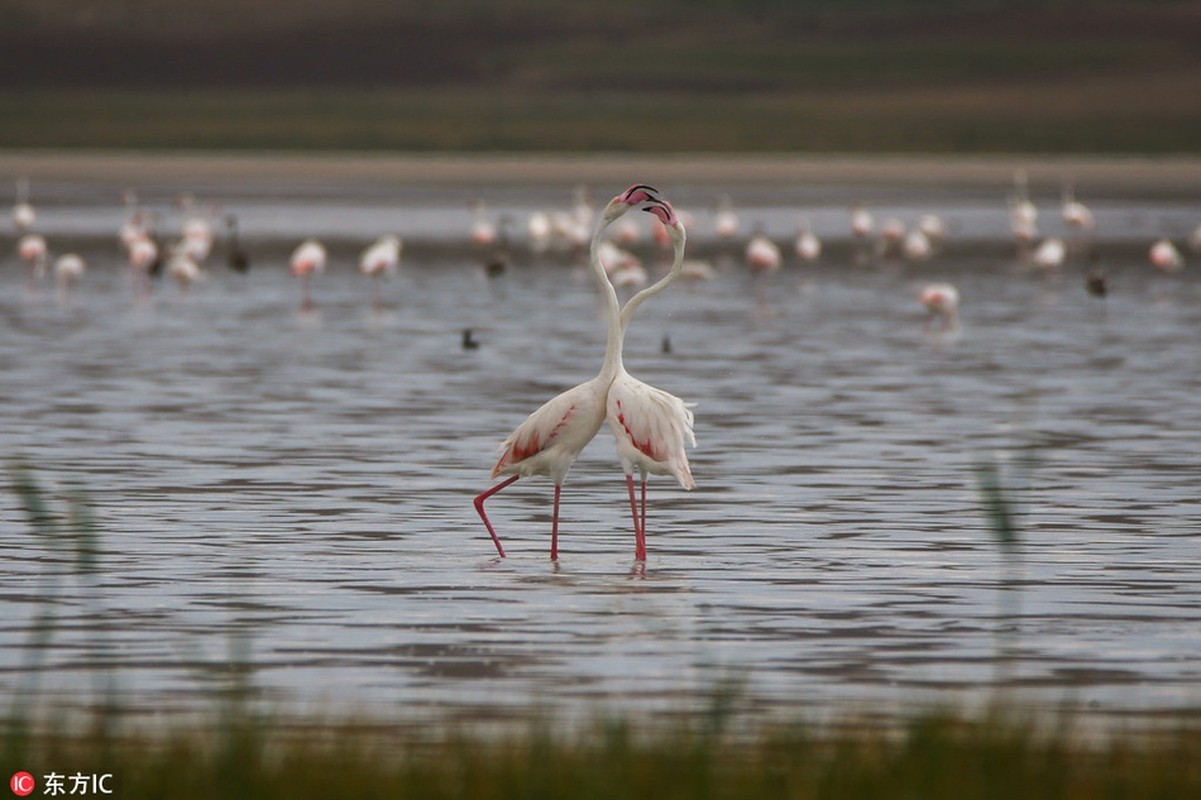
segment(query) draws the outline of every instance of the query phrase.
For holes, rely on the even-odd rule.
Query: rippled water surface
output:
[[[1176,277],[1158,276],[1145,260],[1149,241],[1201,222],[1201,205],[1098,198],[1096,246],[1047,278],[1018,263],[1007,240],[1004,195],[870,194],[878,216],[941,212],[953,230],[941,253],[919,266],[881,258],[857,264],[845,233],[850,190],[735,194],[746,230],[759,220],[789,252],[798,208],[828,240],[823,260],[754,282],[741,264],[741,243],[720,249],[708,232],[714,195],[696,188],[675,193],[680,207],[694,206],[693,252],[716,266],[714,281],[675,286],[643,307],[628,337],[626,363],[633,373],[696,404],[695,491],[651,479],[648,562],[636,566],[621,473],[607,430],[583,453],[564,488],[560,563],[548,561],[550,484],[522,479],[488,504],[510,556],[499,561],[470,501],[489,481],[497,443],[538,404],[599,370],[605,329],[590,275],[565,252],[531,257],[520,229],[533,206],[570,198],[570,188],[488,190],[491,208],[514,216],[512,264],[491,280],[465,243],[468,193],[372,195],[326,188],[283,193],[242,186],[209,187],[210,198],[239,213],[254,267],[244,277],[226,270],[219,242],[205,280],[185,295],[165,281],[150,300],[135,301],[114,234],[123,217],[113,191],[63,185],[44,189],[40,223],[55,250],[79,249],[90,266],[71,304],[60,305],[48,280],[32,290],[6,236],[0,270],[0,457],[29,464],[56,510],[73,491],[85,491],[100,529],[99,572],[80,576],[71,552],[32,531],[12,491],[0,495],[0,685],[7,694],[33,686],[53,697],[90,702],[109,683],[135,711],[196,707],[228,684],[231,661],[260,696],[286,708],[356,710],[408,718],[523,716],[537,708],[570,718],[605,710],[676,711],[707,703],[711,689],[735,678],[752,713],[980,702],[1002,685],[1033,703],[1069,701],[1114,714],[1201,707],[1201,288],[1194,263]],[[1009,571],[994,541],[973,468],[995,464],[1020,504],[1021,547]],[[354,270],[358,251],[389,228],[410,242],[400,274],[384,287],[385,309],[371,311],[369,283]],[[286,253],[310,231],[330,239],[331,268],[314,282],[317,311],[302,315]],[[953,280],[963,297],[959,331],[929,329],[915,295],[927,280]],[[1087,266],[1106,269],[1112,291],[1103,301],[1083,289]],[[161,229],[178,229],[163,192]],[[479,349],[461,347],[462,329],[473,328]],[[1044,229],[1057,230],[1049,202]]]

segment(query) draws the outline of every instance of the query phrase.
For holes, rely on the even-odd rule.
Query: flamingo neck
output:
[[[600,259],[599,248],[603,233],[616,218],[600,221],[591,241],[590,252],[590,265],[605,298],[607,322],[607,338],[605,358],[600,374],[611,379],[622,369],[623,330],[620,320],[620,306],[616,291]]]
[[[618,320],[619,330],[618,334],[619,340],[623,340],[626,331],[635,311],[647,300],[665,289],[678,278],[682,270],[685,247],[685,236],[681,235],[673,245],[674,254],[672,267],[666,275],[654,284],[643,289],[628,300],[620,312]],[[610,284],[610,290],[613,294],[613,302],[616,303],[616,295]],[[618,347],[620,360],[621,341]]]

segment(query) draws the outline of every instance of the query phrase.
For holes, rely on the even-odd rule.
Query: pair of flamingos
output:
[[[646,483],[648,474],[673,475],[686,490],[694,486],[684,447],[686,441],[695,447],[692,410],[681,399],[632,377],[624,368],[622,357],[624,336],[632,315],[642,303],[668,286],[682,270],[686,233],[671,205],[658,197],[653,187],[634,185],[608,203],[591,240],[590,265],[607,300],[608,330],[606,353],[599,375],[554,397],[528,417],[501,445],[502,454],[492,471],[492,477],[511,476],[475,497],[474,504],[502,558],[506,553],[484,509],[484,501],[523,476],[545,475],[555,483],[550,559],[558,560],[557,540],[561,485],[582,449],[592,440],[606,421],[616,437],[618,454],[625,472],[636,543],[635,560],[645,561]],[[605,229],[635,206],[656,216],[664,225],[673,243],[674,265],[664,278],[633,296],[623,308],[598,256],[598,247]],[[633,476],[635,468],[641,473],[641,507],[636,497]]]

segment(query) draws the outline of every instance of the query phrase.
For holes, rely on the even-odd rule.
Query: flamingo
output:
[[[1028,188],[1027,173],[1023,168],[1014,172],[1014,193],[1010,199],[1011,219],[1022,223],[1027,226],[1032,228],[1036,226],[1038,214],[1037,208],[1028,196]]]
[[[865,239],[870,236],[874,228],[874,219],[872,214],[860,203],[857,201],[852,204],[851,213],[851,230],[854,237],[860,240]]]
[[[135,294],[140,297],[149,293],[151,276],[157,273],[161,266],[159,249],[156,243],[147,235],[143,234],[128,243],[128,259],[133,272],[133,277]]]
[[[808,263],[817,260],[820,256],[822,248],[822,243],[815,233],[811,229],[807,219],[802,219],[798,226],[798,234],[795,244],[795,252],[801,260]]]
[[[1069,183],[1065,185],[1063,193],[1063,200],[1061,212],[1064,221],[1069,227],[1085,230],[1090,230],[1095,227],[1095,219],[1090,209],[1075,198],[1073,185]]]
[[[695,447],[692,405],[673,395],[635,378],[626,371],[622,358],[622,344],[632,316],[643,302],[665,289],[681,274],[687,233],[668,202],[651,201],[647,209],[661,220],[673,240],[674,262],[667,275],[631,298],[619,312],[619,341],[616,353],[617,371],[609,388],[606,403],[606,421],[617,442],[617,451],[625,473],[636,541],[635,560],[646,561],[646,491],[648,474],[672,475],[686,491],[695,487],[685,449],[685,442]],[[612,286],[606,286],[606,294],[611,314],[617,314],[617,296]],[[636,468],[641,477],[641,505],[636,501],[633,474]]]
[[[175,281],[181,293],[186,293],[193,283],[203,279],[203,271],[200,265],[195,259],[185,242],[180,242],[173,247],[171,256],[166,266],[167,272]]]
[[[720,197],[714,220],[714,228],[718,239],[729,240],[737,235],[739,227],[739,219],[733,207],[732,201],[727,194]]]
[[[29,276],[28,280],[31,287],[41,278],[44,273],[48,256],[48,250],[45,238],[39,234],[26,234],[18,241],[18,256],[29,264]]]
[[[945,221],[939,215],[928,213],[921,216],[916,227],[927,237],[931,244],[940,243],[948,236],[948,227]]]
[[[605,419],[605,402],[609,387],[617,372],[621,339],[618,317],[614,313],[609,321],[608,338],[603,366],[597,376],[554,397],[535,411],[512,432],[500,446],[501,454],[491,472],[492,479],[509,476],[475,497],[474,506],[490,535],[500,557],[505,557],[505,552],[493,526],[486,514],[484,504],[491,497],[522,477],[548,476],[554,484],[550,559],[558,560],[558,521],[562,484],[581,451],[597,434]],[[637,183],[611,200],[605,208],[592,236],[590,265],[598,282],[613,292],[597,253],[604,231],[630,208],[656,198],[655,189]]]
[[[86,268],[84,260],[78,255],[74,253],[69,253],[61,256],[56,259],[53,266],[57,287],[59,304],[69,306],[73,287],[82,276]]]
[[[527,233],[532,251],[537,254],[544,253],[550,246],[553,230],[550,216],[545,211],[536,211],[531,213],[527,221]]]
[[[881,256],[894,257],[901,254],[902,244],[906,235],[906,228],[903,222],[897,217],[890,217],[885,219],[881,226],[881,238],[879,244]]]
[[[470,203],[474,216],[470,231],[471,241],[478,247],[486,247],[492,245],[496,239],[497,233],[496,227],[489,215],[486,205],[483,200],[477,199]]]
[[[16,182],[16,201],[13,207],[11,217],[15,228],[20,232],[28,231],[34,224],[36,220],[36,212],[28,199],[29,189],[29,181],[25,178],[19,178]]]
[[[779,248],[760,228],[746,246],[745,255],[747,263],[753,275],[769,274],[776,271],[780,267],[781,257]]]
[[[1066,247],[1064,241],[1058,238],[1050,238],[1043,241],[1035,251],[1032,257],[1033,263],[1038,267],[1049,272],[1057,269],[1063,264],[1066,254]]]
[[[930,238],[925,231],[920,228],[915,228],[908,232],[905,236],[901,246],[905,259],[911,262],[924,261],[932,256],[933,248]]]
[[[381,237],[363,252],[360,258],[359,267],[361,273],[373,279],[372,306],[378,312],[382,307],[381,281],[394,275],[398,268],[402,246],[402,240],[396,235],[386,235]]]
[[[947,283],[933,283],[924,287],[919,296],[919,301],[925,308],[928,314],[926,326],[930,326],[935,320],[940,322],[943,329],[952,329],[958,326],[958,315],[959,293],[954,285]]]
[[[211,222],[207,217],[196,214],[188,217],[184,222],[181,229],[182,238],[177,246],[185,252],[198,265],[205,264],[211,252],[214,236]]]
[[[1184,259],[1177,247],[1168,239],[1164,238],[1157,241],[1152,245],[1149,251],[1149,259],[1153,266],[1165,273],[1175,273],[1184,267]]]
[[[310,286],[311,274],[324,272],[327,256],[325,247],[316,239],[308,239],[296,248],[291,257],[291,270],[293,274],[301,278],[303,295],[301,307],[303,311],[311,311],[314,305],[312,299]]]

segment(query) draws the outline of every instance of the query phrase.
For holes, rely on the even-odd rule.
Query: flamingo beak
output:
[[[644,202],[658,200],[658,190],[646,184],[635,184],[628,189],[619,196],[620,200],[624,203],[631,206]]]

